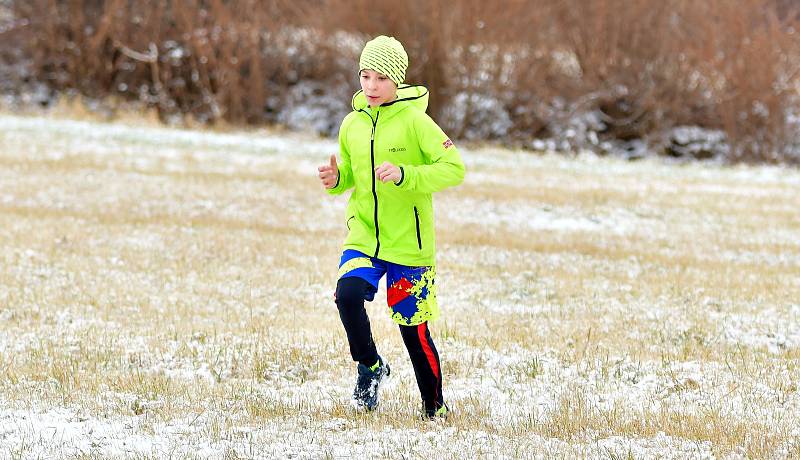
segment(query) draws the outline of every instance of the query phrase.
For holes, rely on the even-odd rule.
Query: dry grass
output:
[[[800,174],[785,169],[618,162],[610,159],[537,157],[507,152],[465,152],[469,173],[465,184],[438,197],[440,295],[445,317],[432,328],[443,359],[446,397],[456,412],[445,425],[417,421],[417,392],[399,335],[377,301],[370,309],[378,346],[396,370],[377,414],[355,414],[346,403],[354,373],[332,299],[345,200],[324,196],[313,171],[334,145],[300,137],[281,137],[272,145],[264,133],[214,134],[1,116],[0,123],[0,415],[4,456],[232,458],[289,455],[333,458],[358,454],[388,457],[470,454],[477,456],[724,457],[786,458],[799,456],[800,299]],[[55,448],[43,438],[54,431],[68,441]]]

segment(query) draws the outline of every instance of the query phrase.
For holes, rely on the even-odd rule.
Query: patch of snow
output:
[[[712,130],[694,126],[681,126],[671,129],[665,136],[667,141],[663,147],[664,153],[671,156],[678,157],[687,157],[701,159],[720,159],[726,157],[730,152],[730,146],[728,143],[726,133],[720,130]]]
[[[757,349],[764,349],[773,354],[782,354],[792,350],[800,349],[800,305],[792,305],[787,311],[779,312],[772,308],[762,310],[757,315],[733,314],[723,316],[721,329],[724,339],[733,345],[741,345]]]
[[[444,110],[440,125],[450,127],[454,130],[463,132],[462,138],[466,140],[474,140],[497,139],[505,137],[513,126],[513,122],[508,112],[500,100],[483,94],[462,92],[456,95],[449,106]]]
[[[500,203],[484,200],[460,197],[460,206],[447,206],[443,203],[440,213],[444,219],[458,223],[479,225],[491,233],[493,227],[521,230],[583,232],[600,232],[617,235],[625,235],[638,228],[635,216],[624,210],[614,210],[613,214],[605,216],[597,215],[588,215],[578,209],[543,207],[534,207],[524,201],[507,201]]]
[[[344,117],[352,110],[349,104],[348,89],[344,87],[340,88],[332,88],[328,85],[305,82],[300,82],[289,89],[284,103],[279,112],[278,121],[293,130],[310,131],[318,134],[332,137],[338,133],[339,126]]]

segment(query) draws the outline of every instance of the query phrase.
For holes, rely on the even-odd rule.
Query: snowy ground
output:
[[[494,150],[461,150],[469,171],[464,185],[437,195],[439,293],[444,315],[431,329],[443,360],[445,395],[454,413],[445,423],[418,421],[414,377],[398,334],[378,300],[369,307],[377,343],[394,370],[376,414],[355,414],[346,403],[355,376],[332,299],[346,197],[327,197],[316,180],[316,166],[337,150],[334,143],[300,135],[263,132],[217,133],[0,115],[0,455],[4,458],[410,458],[422,457],[556,458],[783,458],[800,456],[800,171],[769,167],[731,167],[606,159],[587,154],[573,159]]]

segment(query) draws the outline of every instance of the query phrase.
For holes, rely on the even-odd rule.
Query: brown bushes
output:
[[[116,0],[100,1],[78,0],[36,0],[14,3],[16,15],[29,19],[30,39],[26,44],[40,77],[59,89],[75,88],[87,95],[99,97],[114,94],[140,99],[157,106],[161,114],[190,113],[210,122],[222,118],[236,122],[262,122],[268,109],[267,96],[301,80],[322,80],[335,73],[335,54],[313,40],[308,43],[297,40],[287,31],[285,19],[303,16],[308,12],[288,1],[274,1],[265,6],[258,0],[230,2],[219,0],[185,0],[170,2],[150,0]]]
[[[789,121],[797,104],[798,70],[798,14],[791,1],[709,0],[700,3],[684,0],[512,0],[496,4],[474,0],[397,2],[385,0],[318,1],[196,0],[30,0],[11,2],[16,16],[29,20],[24,48],[33,59],[36,76],[57,89],[73,88],[93,97],[116,95],[144,101],[157,107],[164,116],[189,113],[203,120],[255,123],[292,120],[281,111],[307,102],[332,101],[311,116],[330,118],[321,131],[334,131],[357,83],[355,76],[358,53],[365,40],[380,33],[397,36],[406,46],[412,59],[407,81],[424,83],[432,90],[431,111],[455,137],[497,138],[526,146],[531,139],[564,136],[575,147],[581,146],[566,129],[577,115],[593,114],[598,141],[646,140],[655,148],[671,127],[689,125],[724,131],[732,147],[728,156],[735,161],[798,161],[796,127]]]

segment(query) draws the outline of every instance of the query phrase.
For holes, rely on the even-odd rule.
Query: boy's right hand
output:
[[[333,188],[336,184],[338,180],[339,173],[335,154],[332,154],[330,158],[330,163],[327,165],[319,166],[318,169],[319,172],[318,175],[322,183],[326,189]]]

